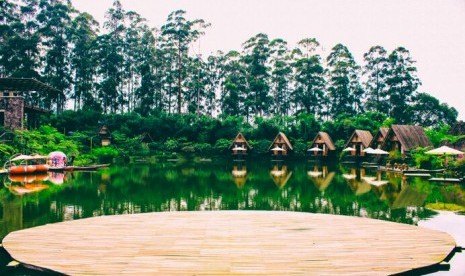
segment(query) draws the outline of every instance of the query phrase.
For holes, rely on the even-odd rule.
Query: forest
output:
[[[327,56],[321,56],[321,46],[316,38],[303,38],[295,45],[290,45],[282,38],[269,38],[267,34],[259,33],[245,41],[240,49],[224,53],[220,51],[205,57],[197,52],[195,44],[208,30],[210,24],[202,19],[190,19],[186,11],[180,10],[171,12],[162,26],[153,27],[140,15],[133,11],[126,11],[118,0],[107,11],[102,25],[89,14],[80,12],[73,7],[71,1],[59,0],[48,1],[36,0],[0,0],[0,77],[14,77],[35,78],[57,88],[61,93],[44,95],[32,93],[25,96],[30,104],[54,110],[59,116],[65,110],[95,110],[103,114],[121,114],[134,112],[143,116],[158,114],[196,114],[221,119],[231,116],[239,116],[253,124],[257,118],[296,116],[302,113],[313,115],[317,121],[324,122],[375,112],[400,124],[420,124],[426,127],[437,127],[454,124],[458,115],[457,110],[418,88],[421,84],[413,58],[408,49],[400,46],[389,52],[380,45],[368,47],[361,64],[357,63],[348,48],[341,43],[333,46]]]
[[[28,104],[52,110],[54,114],[42,118],[43,126],[36,130],[15,131],[8,143],[0,143],[0,159],[4,160],[16,152],[30,153],[34,152],[43,153],[58,150],[77,155],[77,162],[82,164],[119,157],[165,155],[176,153],[203,155],[226,153],[232,139],[240,130],[250,141],[256,154],[266,154],[269,144],[279,130],[285,132],[295,147],[295,155],[305,156],[308,145],[319,130],[328,132],[340,149],[355,129],[370,130],[373,134],[382,126],[388,127],[393,124],[414,124],[424,126],[435,147],[444,140],[453,141],[464,137],[453,137],[446,132],[457,122],[457,110],[420,89],[421,81],[409,50],[400,45],[389,53],[382,45],[368,46],[360,65],[343,42],[333,46],[326,56],[317,38],[303,38],[295,45],[289,45],[284,38],[270,38],[267,34],[259,33],[243,42],[241,49],[226,52],[218,51],[207,56],[201,55],[196,45],[211,25],[203,19],[190,19],[186,11],[179,10],[171,12],[162,26],[149,26],[147,20],[134,11],[126,11],[118,0],[107,11],[102,25],[89,14],[80,12],[74,8],[71,1],[59,0],[0,0],[0,77],[34,78],[57,88],[60,93],[26,93],[25,100]],[[104,124],[112,131],[112,147],[98,147],[97,131]],[[418,158],[433,160],[421,153]]]

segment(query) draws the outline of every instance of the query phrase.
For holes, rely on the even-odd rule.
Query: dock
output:
[[[12,232],[3,239],[3,246],[17,262],[71,275],[118,275],[122,274],[145,275],[222,275],[226,274],[261,275],[303,274],[322,275],[388,275],[408,271],[441,263],[455,248],[455,240],[446,233],[421,227],[365,218],[295,212],[263,211],[193,211],[189,212],[165,212],[95,217],[46,225]]]

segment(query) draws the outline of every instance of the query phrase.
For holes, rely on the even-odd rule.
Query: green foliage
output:
[[[231,140],[225,139],[221,139],[217,140],[214,146],[215,153],[216,152],[223,153],[227,152],[231,144]]]
[[[253,148],[253,152],[257,154],[265,154],[269,152],[268,150],[270,146],[272,141],[270,140],[261,139],[259,140],[253,141],[249,141],[251,145]]]
[[[110,163],[113,162],[113,159],[119,156],[119,153],[117,149],[112,146],[105,146],[107,147],[103,147],[95,148],[93,151],[93,155],[101,162],[105,163],[110,162]]]

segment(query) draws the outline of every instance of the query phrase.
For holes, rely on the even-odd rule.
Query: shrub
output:
[[[93,155],[101,162],[107,163],[108,162],[113,162],[113,159],[118,156],[119,156],[119,154],[118,150],[111,146],[106,146],[108,147],[100,147],[93,150]]]

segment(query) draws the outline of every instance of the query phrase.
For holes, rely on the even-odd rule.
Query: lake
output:
[[[215,159],[202,162],[163,162],[152,164],[115,165],[96,172],[51,173],[41,176],[11,178],[7,176],[3,177],[4,186],[0,191],[0,239],[13,231],[45,224],[96,216],[150,212],[198,210],[276,210],[358,216],[424,226],[450,232],[461,246],[465,239],[457,229],[465,229],[465,216],[448,212],[434,211],[429,208],[465,210],[465,188],[459,184],[429,183],[426,178],[406,177],[392,173],[378,173],[375,168],[359,168],[341,164],[332,164],[325,166],[303,160],[271,161],[265,158],[243,162],[234,162],[228,159]],[[439,271],[434,274],[465,275],[465,270],[461,265],[465,262],[464,253],[458,253],[452,258],[450,271],[445,272]]]

